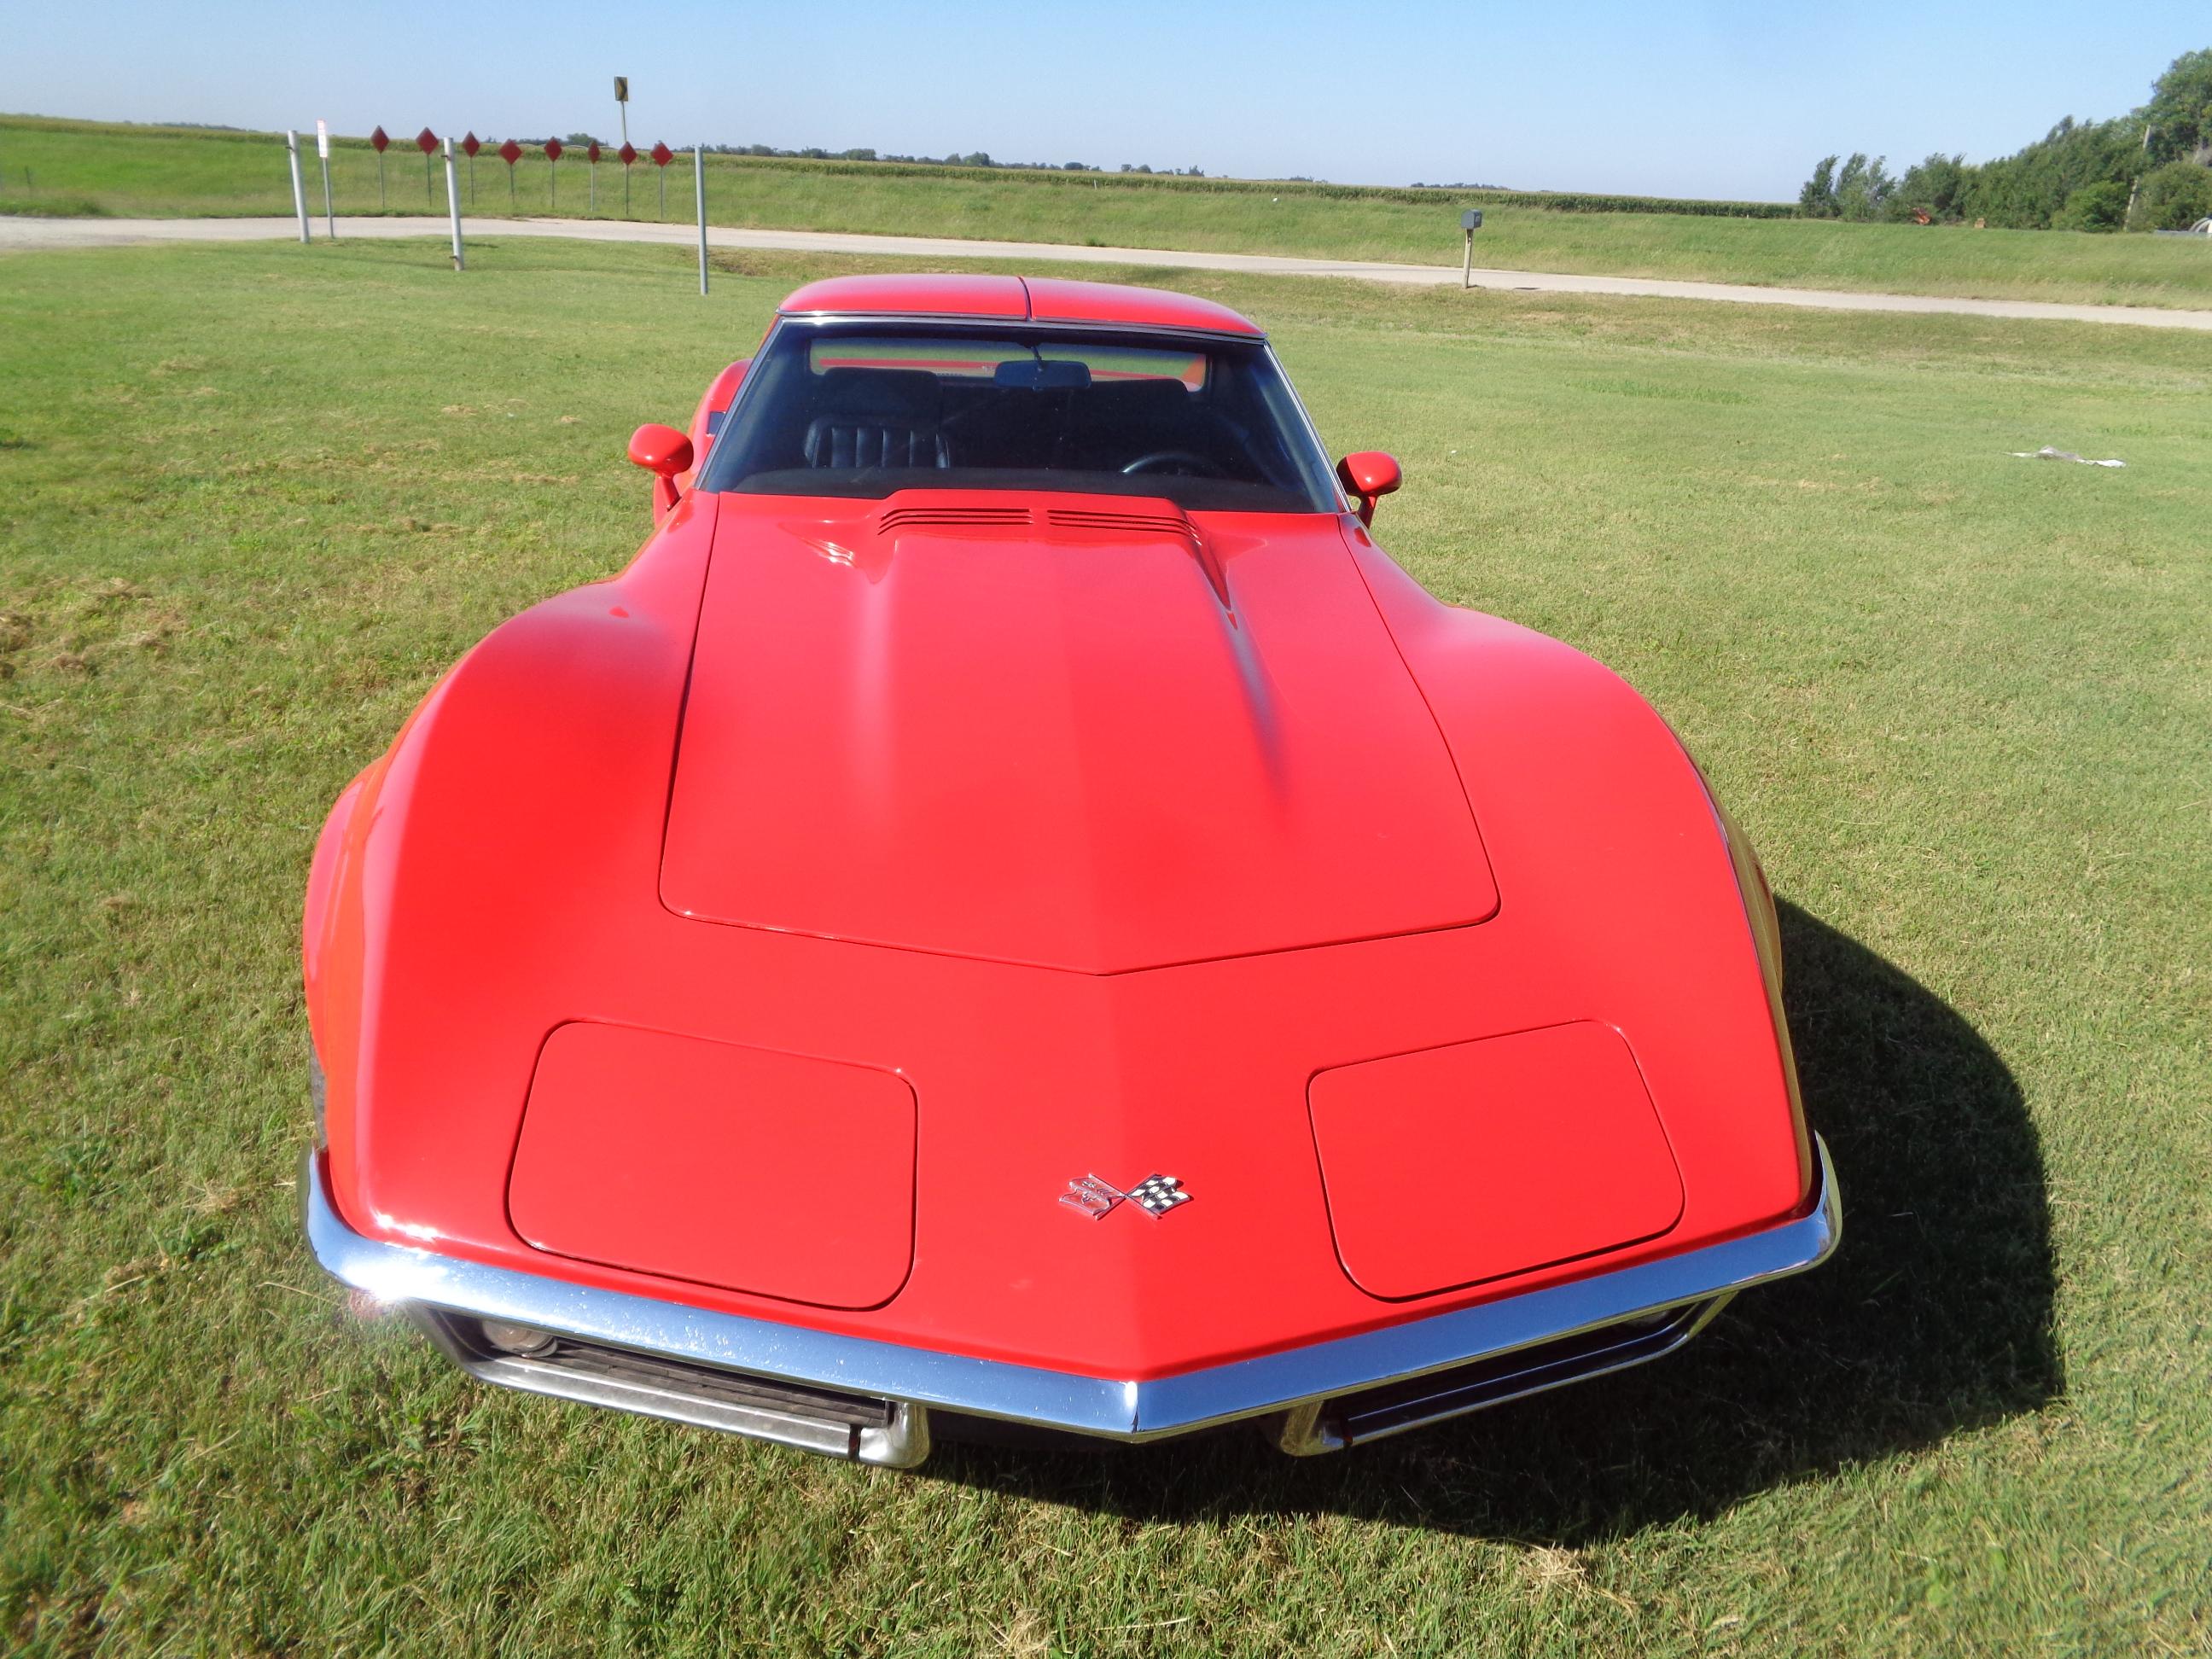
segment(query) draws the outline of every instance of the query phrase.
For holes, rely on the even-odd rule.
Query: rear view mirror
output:
[[[994,368],[994,382],[1000,387],[1040,391],[1080,390],[1091,385],[1090,366],[1079,361],[1026,359],[1013,359],[1000,362]]]
[[[1355,452],[1346,455],[1338,465],[1337,477],[1346,492],[1357,500],[1358,515],[1363,524],[1371,524],[1376,504],[1381,496],[1398,490],[1403,479],[1399,465],[1391,455],[1382,452]]]
[[[659,423],[648,423],[637,428],[629,441],[628,454],[631,462],[655,474],[653,515],[656,522],[665,517],[678,498],[675,478],[692,467],[693,452],[690,439],[674,428]]]

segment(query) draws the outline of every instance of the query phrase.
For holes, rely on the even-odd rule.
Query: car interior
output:
[[[1180,354],[1187,375],[1093,369],[1090,362],[1013,347],[1027,355],[929,368],[823,362],[796,350],[755,368],[759,380],[721,441],[709,487],[749,493],[879,495],[912,487],[1063,489],[1167,495],[1189,506],[1244,507],[1258,510],[1316,511],[1310,468],[1302,466],[1260,381],[1273,370],[1266,358]]]

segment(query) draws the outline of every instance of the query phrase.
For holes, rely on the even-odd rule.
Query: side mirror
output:
[[[1354,452],[1343,458],[1337,465],[1337,477],[1347,493],[1357,500],[1358,515],[1363,524],[1371,524],[1376,501],[1382,496],[1400,489],[1403,478],[1399,465],[1391,455],[1382,452]]]
[[[690,440],[674,428],[657,422],[639,426],[629,439],[628,455],[631,462],[656,474],[653,495],[655,522],[662,520],[673,507],[679,495],[673,479],[690,468],[694,460]]]

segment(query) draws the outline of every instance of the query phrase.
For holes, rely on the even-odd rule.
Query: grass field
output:
[[[1454,264],[1462,257],[1456,197],[1413,204],[1395,191],[1349,198],[1285,183],[1269,191],[1218,189],[1212,181],[948,169],[943,175],[854,165],[710,156],[709,218],[726,225]],[[2212,240],[1718,218],[1640,213],[1576,213],[1492,204],[1478,241],[1478,261],[1498,268],[1975,297],[2196,307],[2212,307]],[[289,214],[292,204],[281,137],[210,133],[0,117],[0,210],[156,216]],[[477,158],[469,212],[582,215],[588,210],[586,169],[573,152],[555,168],[538,154],[517,164],[511,208],[507,167],[488,153]],[[363,140],[340,140],[332,160],[334,197],[340,215],[378,210],[376,156]],[[442,182],[426,191],[422,158],[395,128],[384,198],[392,212],[444,211]],[[641,161],[631,187],[635,217],[659,216],[656,170]],[[689,219],[692,186],[688,154],[669,169],[670,214]],[[621,216],[621,167],[599,167],[599,214]],[[311,142],[306,164],[312,204],[321,203]]]
[[[2212,339],[2106,329],[1190,276],[1268,323],[1331,443],[1394,449],[1409,477],[1377,528],[1432,590],[1559,634],[1616,665],[1673,718],[1758,842],[1785,903],[1790,1006],[1811,1112],[1835,1150],[1850,1219],[1841,1255],[1820,1273],[1746,1297],[1676,1358],[1340,1458],[1291,1462],[1245,1438],[1082,1456],[950,1449],[921,1476],[864,1473],[690,1430],[480,1389],[404,1328],[357,1322],[305,1255],[292,1178],[311,1136],[295,933],[308,851],[325,805],[456,653],[519,606],[620,566],[646,529],[647,485],[620,453],[639,419],[679,418],[793,282],[831,267],[792,257],[729,261],[702,302],[678,252],[488,237],[457,278],[432,244],[137,249],[0,259],[0,1645],[19,1651],[1115,1654],[2203,1654],[2212,1644],[2212,1197],[2207,1078],[2212,618]],[[2120,471],[2010,459],[2045,442],[2129,462]]]

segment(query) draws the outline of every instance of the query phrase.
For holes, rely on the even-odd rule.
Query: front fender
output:
[[[1747,890],[1748,847],[1739,848],[1695,764],[1661,716],[1618,675],[1574,648],[1512,623],[1437,602],[1358,530],[1346,540],[1446,740],[1497,870],[1502,915],[1534,921],[1532,945],[1579,990],[1589,1017],[1623,1023],[1686,1178],[1726,1181],[1775,1218],[1805,1203],[1814,1172],[1779,999],[1779,959],[1761,936],[1763,894]],[[1638,1010],[1632,1028],[1616,1010]]]
[[[499,963],[518,951],[560,952],[584,947],[568,917],[617,911],[630,897],[653,903],[660,820],[711,541],[715,497],[689,495],[622,576],[553,597],[499,627],[438,683],[382,757],[342,795],[320,836],[309,881],[303,952],[311,1027],[325,1077],[333,1198],[356,1225],[374,1228],[384,1213],[368,1173],[404,1181],[475,1133],[501,1133],[500,1113],[457,1107],[512,1096],[518,1114],[535,1054],[483,1042],[476,1004],[500,997]],[[515,892],[518,878],[543,903],[490,902],[487,894]],[[404,1100],[404,1113],[380,1113],[380,1104]],[[381,1133],[378,1158],[363,1150]]]

